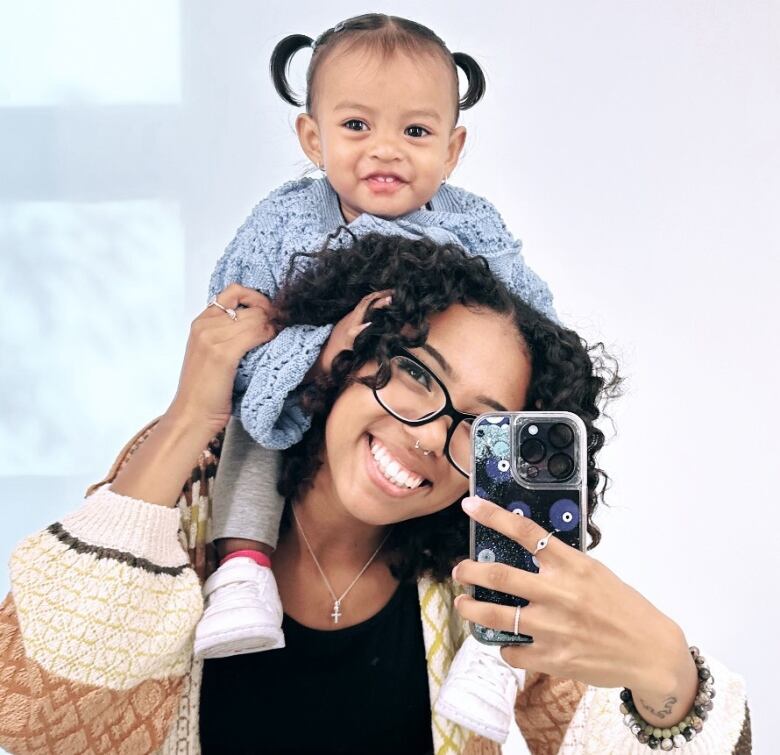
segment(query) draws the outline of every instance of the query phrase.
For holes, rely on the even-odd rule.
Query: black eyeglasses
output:
[[[444,447],[444,452],[448,460],[457,471],[468,478],[471,465],[471,424],[478,415],[463,413],[455,408],[445,385],[439,377],[411,353],[399,346],[390,361],[390,378],[383,388],[373,390],[376,400],[388,413],[406,425],[419,426],[432,422],[443,416],[449,417],[452,421],[448,430]]]

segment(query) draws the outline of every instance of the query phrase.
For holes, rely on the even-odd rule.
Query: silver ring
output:
[[[557,529],[548,533],[537,542],[536,548],[531,555],[535,555],[542,550],[547,547],[550,540],[555,534],[558,530]]]
[[[217,301],[216,294],[208,300],[207,307],[215,306],[224,312],[229,316],[231,320],[236,321],[238,317],[235,309],[225,307]]]
[[[513,633],[516,635],[520,634],[519,630],[520,614],[521,606],[517,605],[515,610],[514,621]]]
[[[424,456],[428,456],[433,452],[430,450],[424,449],[421,445],[419,439],[418,439],[415,444],[414,448],[418,450],[422,450]]]

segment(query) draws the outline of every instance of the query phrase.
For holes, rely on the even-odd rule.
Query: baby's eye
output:
[[[367,129],[367,124],[361,120],[357,119],[351,119],[343,124],[347,129],[358,131],[362,131]]]
[[[410,126],[405,129],[405,134],[415,138],[419,138],[429,134],[430,132],[425,128],[421,126]]]

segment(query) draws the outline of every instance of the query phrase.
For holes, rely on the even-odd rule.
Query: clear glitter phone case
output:
[[[556,530],[555,537],[578,549],[585,550],[587,515],[587,438],[584,424],[576,415],[566,412],[497,412],[481,415],[472,424],[472,458],[471,493],[498,504],[520,516],[529,516],[548,532]],[[535,557],[522,546],[499,533],[471,520],[471,558],[481,562],[497,561],[532,572],[539,572]],[[500,631],[472,623],[471,632],[479,640],[488,644],[524,644],[534,641],[527,635]],[[528,601],[522,598],[476,586],[470,591],[476,599],[512,606],[526,606]]]

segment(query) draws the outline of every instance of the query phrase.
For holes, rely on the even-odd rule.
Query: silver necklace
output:
[[[340,607],[343,600],[374,560],[384,545],[388,538],[392,529],[389,530],[376,550],[341,596],[337,597],[317,558],[310,544],[293,506],[292,512],[299,530],[309,552],[333,600],[333,612],[329,615],[332,617],[334,624],[338,624],[340,618],[342,614]]]

